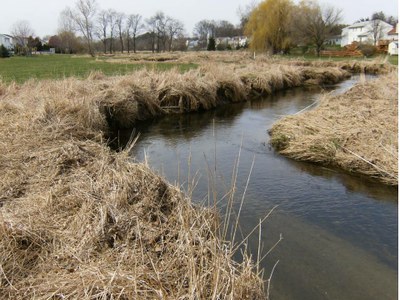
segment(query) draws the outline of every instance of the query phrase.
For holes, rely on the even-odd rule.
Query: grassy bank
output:
[[[41,80],[44,79],[59,79],[72,76],[82,78],[87,77],[92,71],[99,71],[108,76],[115,75],[122,75],[131,73],[144,68],[162,71],[176,68],[183,72],[197,67],[193,64],[175,63],[168,63],[153,61],[149,61],[146,63],[141,63],[129,64],[124,62],[111,64],[107,62],[107,58],[99,58],[95,59],[90,57],[65,55],[36,55],[29,57],[13,57],[5,59],[0,59],[0,78],[5,82],[15,81],[21,83],[33,78]]]
[[[368,83],[362,82],[344,94],[334,97],[327,95],[321,99],[316,109],[300,114],[287,117],[277,122],[271,129],[271,144],[282,154],[294,159],[336,166],[350,172],[366,175],[391,185],[398,185],[398,135],[397,131],[398,125],[398,81],[397,72],[394,72]]]
[[[194,206],[185,195],[156,175],[144,164],[132,162],[128,155],[128,150],[116,153],[107,147],[107,138],[111,129],[134,126],[135,122],[169,113],[183,113],[212,108],[221,103],[243,101],[249,97],[270,94],[277,90],[311,84],[321,84],[338,82],[349,75],[349,71],[366,67],[359,64],[342,66],[318,65],[299,63],[284,64],[265,58],[241,60],[240,64],[229,56],[216,65],[217,56],[211,56],[196,69],[183,73],[176,69],[162,72],[142,69],[128,75],[109,77],[97,71],[85,79],[68,78],[60,80],[29,80],[22,85],[0,82],[0,236],[0,299],[115,299],[264,299],[263,282],[250,258],[245,255],[241,264],[233,260],[233,245],[221,236],[217,212],[211,209]],[[385,66],[368,64],[368,70],[387,71]]]

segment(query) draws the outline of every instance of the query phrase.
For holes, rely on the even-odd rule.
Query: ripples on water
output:
[[[255,163],[246,197],[246,203],[242,213],[240,225],[243,233],[249,232],[273,206],[278,205],[277,209],[263,226],[262,239],[265,251],[275,243],[281,233],[284,239],[272,253],[261,263],[268,275],[275,261],[280,260],[274,274],[271,289],[271,299],[397,299],[397,190],[365,179],[351,176],[340,171],[290,160],[276,154],[268,145],[269,138],[267,131],[275,121],[285,115],[296,113],[316,100],[320,90],[297,89],[279,93],[261,100],[226,105],[215,110],[193,114],[171,116],[141,124],[136,130],[140,132],[140,137],[132,153],[133,158],[142,161],[145,151],[151,167],[161,173],[171,182],[178,182],[184,189],[189,170],[187,162],[191,156],[191,176],[197,174],[199,181],[193,195],[194,201],[201,201],[208,196],[208,167],[217,170],[217,184],[220,196],[224,194],[224,185],[229,186],[234,163],[241,148],[240,161],[237,184],[238,188],[237,199],[241,197],[253,159]],[[358,78],[353,78],[334,87],[333,93],[339,93],[351,87]],[[249,241],[250,249],[256,254],[258,237]],[[120,134],[121,141],[131,135],[128,131]]]

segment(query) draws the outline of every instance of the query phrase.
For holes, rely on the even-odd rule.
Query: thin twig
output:
[[[258,225],[253,228],[253,229],[232,251],[233,253],[237,251],[241,245],[243,245],[245,242],[254,232],[259,226],[260,225]],[[273,207],[268,213],[261,221],[260,224],[262,224],[272,213],[278,206],[279,205],[277,205]]]
[[[271,272],[270,276],[268,280],[267,293],[267,299],[269,300],[270,298],[269,299],[270,293],[270,285],[273,274],[277,265],[278,265],[279,261],[279,259],[275,264]]]
[[[248,187],[250,180],[255,161],[255,156],[254,154],[252,164],[250,169],[249,174],[247,178],[245,189],[242,196],[238,213],[236,219],[234,230],[232,238],[232,243],[234,243],[237,229],[241,212],[245,198],[245,197]]]
[[[343,149],[353,155],[365,162],[367,163],[379,171],[395,179],[398,177],[386,171],[375,164],[374,164],[366,159],[362,157],[356,153],[342,146],[339,146]]]

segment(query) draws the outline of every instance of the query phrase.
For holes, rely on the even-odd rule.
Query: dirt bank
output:
[[[270,131],[271,137],[271,144],[283,155],[299,160],[312,162],[339,167],[349,172],[363,174],[379,180],[390,185],[398,185],[398,79],[397,72],[394,72],[367,83],[363,81],[342,95],[336,96],[325,95],[321,98],[317,108],[306,112],[287,117],[277,122]]]

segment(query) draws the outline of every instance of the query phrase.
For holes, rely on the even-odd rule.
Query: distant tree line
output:
[[[362,22],[368,21],[379,20],[383,21],[393,26],[395,26],[398,22],[398,18],[395,17],[391,15],[387,15],[383,12],[382,11],[378,12],[374,12],[371,17],[362,18],[357,21],[357,23]]]
[[[179,39],[183,37],[184,29],[183,22],[166,15],[162,12],[158,12],[150,18],[145,19],[139,14],[127,14],[111,9],[104,10],[99,8],[96,0],[78,0],[72,8],[70,7],[65,8],[60,15],[59,23],[59,33],[51,38],[51,45],[56,46],[60,53],[76,52],[79,42],[84,42],[88,53],[94,56],[96,52],[100,52],[112,54],[118,51],[136,52],[139,47],[142,50],[150,50],[154,52],[171,51],[176,50],[180,48]],[[77,38],[77,33],[81,38]]]
[[[57,53],[79,53],[86,52],[93,56],[97,53],[112,54],[116,52],[133,52],[145,50],[155,52],[186,50],[185,28],[182,22],[160,11],[146,19],[138,13],[127,14],[111,9],[101,9],[95,0],[77,0],[73,7],[67,7],[60,13],[58,34],[47,37],[46,44],[36,37],[28,22],[24,21],[17,22],[13,27],[11,33],[14,37],[16,53],[23,54],[31,53],[32,50],[45,51],[51,48],[55,48]],[[340,35],[342,28],[347,25],[341,24],[341,10],[329,5],[320,5],[316,0],[301,0],[297,5],[291,0],[264,0],[258,4],[254,0],[247,5],[238,9],[238,14],[240,18],[240,24],[235,25],[226,20],[201,20],[194,27],[193,34],[197,40],[197,49],[222,50],[222,45],[217,43],[217,38],[229,38],[246,35],[250,38],[252,49],[256,51],[267,51],[273,54],[278,53],[288,53],[292,47],[303,45],[312,45],[319,56],[327,39],[335,35]],[[374,38],[379,39],[379,19],[395,26],[398,21],[396,17],[386,15],[382,12],[374,12],[370,18],[363,18],[358,22],[376,20]]]

